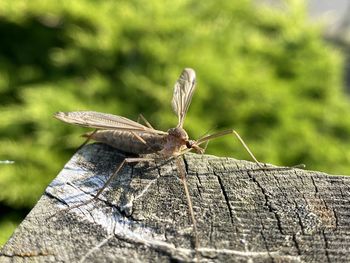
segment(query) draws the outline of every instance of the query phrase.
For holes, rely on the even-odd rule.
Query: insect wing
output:
[[[145,132],[160,134],[168,134],[165,132],[149,128],[139,123],[133,121],[124,117],[105,113],[101,113],[92,111],[77,111],[75,112],[57,112],[54,117],[64,122],[81,126],[99,129],[125,130]]]
[[[184,119],[189,107],[196,85],[196,76],[194,70],[189,68],[185,68],[181,74],[175,85],[174,90],[172,101],[172,107],[174,111],[178,116],[178,128],[183,126]]]

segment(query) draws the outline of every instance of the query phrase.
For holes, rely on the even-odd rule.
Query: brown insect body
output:
[[[102,130],[87,134],[87,137],[99,142],[105,143],[115,148],[125,152],[136,154],[147,154],[154,153],[161,150],[166,141],[166,135],[162,135],[138,132],[131,133],[127,131],[113,130]],[[137,138],[134,134],[137,135],[145,141],[143,142]]]
[[[85,136],[96,141],[102,142],[107,144],[117,149],[127,152],[135,154],[145,154],[156,153],[161,156],[165,158],[176,155],[181,152],[181,150],[185,149],[188,141],[188,136],[186,132],[183,128],[177,127],[168,130],[168,135],[163,135],[155,134],[144,132],[135,132],[116,130],[99,130],[95,132],[91,133],[87,133]]]
[[[190,144],[187,143],[189,142],[187,133],[184,129],[180,127],[176,127],[168,130],[168,133],[166,142],[162,150],[161,150],[159,154],[164,157],[168,157],[175,156],[181,154],[181,151],[187,148],[192,148],[190,147],[186,147]]]

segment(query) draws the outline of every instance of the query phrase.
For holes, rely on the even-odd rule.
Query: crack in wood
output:
[[[264,197],[265,203],[264,205],[269,209],[269,212],[273,213],[274,216],[276,220],[278,230],[279,230],[282,235],[284,235],[284,232],[282,226],[281,220],[279,214],[275,210],[270,203],[268,195],[266,192],[266,190],[261,185],[255,177],[256,176],[252,175],[248,170],[247,173],[248,175],[252,180],[258,187],[261,191]]]
[[[299,225],[301,230],[304,235],[305,233],[303,224],[302,219],[298,211],[298,203],[294,200],[295,209],[296,217],[297,215]]]
[[[327,239],[325,231],[323,229],[322,234],[324,239],[325,247],[325,252],[327,260],[329,263],[331,262],[330,257],[328,250],[329,248],[328,239]]]
[[[293,241],[298,254],[298,255],[302,255],[302,252],[299,245],[297,238],[297,234],[293,234],[292,237],[292,239]]]
[[[221,178],[220,176],[215,173],[214,174],[218,181],[220,188],[225,200],[227,208],[228,208],[230,219],[233,227],[238,227],[234,225],[233,213],[232,208],[230,204],[228,195],[227,194]]]
[[[311,180],[313,185],[315,189],[315,195],[317,195],[319,191],[315,181],[313,177],[311,177]]]

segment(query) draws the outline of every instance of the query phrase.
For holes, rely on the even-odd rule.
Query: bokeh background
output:
[[[235,127],[260,161],[281,165],[306,164],[308,169],[318,170],[334,174],[350,174],[350,104],[346,86],[346,64],[350,38],[343,34],[325,35],[324,24],[310,20],[305,1],[290,0],[271,5],[249,0],[234,1],[220,0],[197,1],[193,0],[133,0],[107,1],[77,0],[71,1],[13,0],[0,0],[0,160],[14,160],[14,164],[0,164],[0,245],[6,241],[16,227],[42,194],[45,188],[69,159],[83,140],[78,136],[87,130],[64,124],[52,118],[55,111],[92,110],[122,115],[135,120],[140,112],[158,129],[167,129],[176,125],[177,119],[170,107],[174,83],[184,67],[193,67],[197,73],[198,85],[185,124],[191,138],[197,138],[206,132]],[[242,159],[250,159],[241,146],[232,136],[209,143],[208,153]]]

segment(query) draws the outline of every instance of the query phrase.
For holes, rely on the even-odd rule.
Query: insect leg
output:
[[[152,129],[154,129],[152,126],[142,114],[139,114],[137,121],[138,123],[140,119],[146,124],[146,126]]]
[[[127,158],[123,160],[123,161],[118,167],[115,172],[111,175],[105,183],[103,187],[96,193],[96,196],[91,200],[97,199],[99,196],[103,191],[110,183],[116,176],[118,173],[122,168],[125,164],[130,163],[141,162],[145,161],[146,162],[154,160],[155,159],[147,158]]]
[[[209,140],[205,142],[205,146],[203,148],[203,154],[205,152],[208,146],[209,142]]]
[[[296,164],[298,165],[294,165],[289,167],[290,166],[274,167],[267,167],[252,169],[249,170],[252,171],[261,171],[266,170],[264,171],[268,170],[279,171],[283,171],[290,170],[296,168],[301,169],[305,169],[306,167],[306,165],[304,164]]]
[[[235,130],[231,129],[230,130],[226,130],[209,135],[202,138],[197,141],[197,145],[199,145],[210,140],[221,137],[226,135],[233,134],[237,138],[248,153],[258,166],[263,169],[264,168],[261,164],[256,158],[252,152],[244,141],[239,134]]]
[[[192,202],[189,192],[187,183],[186,178],[186,172],[184,168],[182,163],[180,162],[180,158],[176,156],[175,160],[180,176],[184,189],[188,205],[190,215],[193,226],[194,238],[195,238],[194,243],[194,244],[196,255],[197,262],[199,262],[200,257],[199,256],[199,250],[198,252],[199,246],[199,240],[198,236],[197,225],[196,220],[194,214]]]
[[[150,145],[140,136],[135,132],[134,131],[130,131],[133,135],[134,137],[147,146],[150,147]]]
[[[69,211],[69,210],[77,208],[90,203],[98,199],[98,198],[104,190],[111,182],[116,176],[118,174],[125,164],[129,163],[142,162],[147,162],[155,160],[151,158],[125,158],[118,166],[114,172],[107,180],[104,184],[102,188],[98,190],[98,191],[94,197],[89,200],[85,202],[68,207],[59,211],[58,212],[58,213],[65,212]],[[54,213],[53,217],[55,215]]]
[[[248,153],[259,167],[259,168],[252,170],[289,170],[295,168],[305,168],[305,164],[300,164],[290,167],[272,167],[262,166],[262,164],[258,162],[252,152],[241,137],[240,136],[235,130],[231,129],[232,130],[226,130],[219,132],[203,137],[196,141],[196,144],[199,145],[201,144],[209,141],[216,138],[231,134],[235,135],[241,143]]]
[[[134,131],[130,131],[136,139],[143,143],[144,144],[150,149],[154,151],[155,154],[158,151],[154,148],[155,147],[145,141],[141,136],[140,136],[135,132]]]
[[[86,140],[78,147],[76,151],[78,151],[83,147],[90,141],[92,137],[98,130],[99,129],[95,129],[94,131],[87,135],[83,135],[81,136],[86,137]]]

